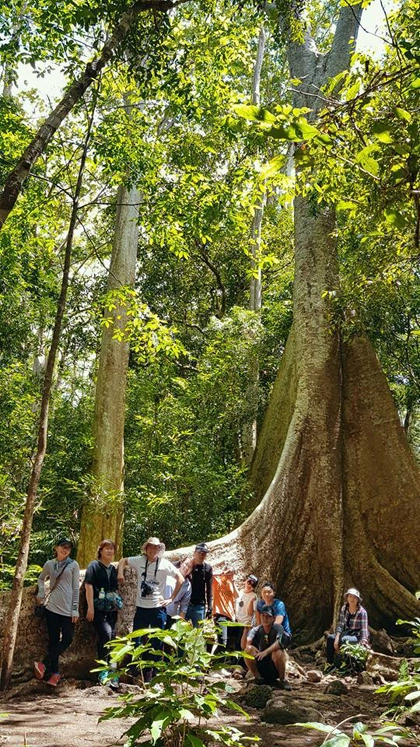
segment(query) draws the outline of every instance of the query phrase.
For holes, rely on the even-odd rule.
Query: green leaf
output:
[[[257,106],[253,105],[245,105],[239,104],[233,106],[234,111],[240,116],[244,118],[252,121],[261,123],[263,122],[272,124],[276,122],[276,117],[272,113],[267,110]]]
[[[411,82],[410,87],[414,89],[419,89],[420,87],[420,78],[416,78]]]
[[[406,224],[405,218],[403,217],[401,213],[393,209],[388,208],[384,210],[385,219],[388,223],[400,229],[404,228]]]
[[[306,728],[309,728],[317,730],[327,734],[331,734],[335,729],[335,727],[329,726],[319,722],[298,722],[293,725],[298,726]]]
[[[193,747],[204,747],[204,745],[203,741],[196,736],[190,733],[189,733],[187,734],[186,735],[186,741],[188,745],[188,743]]]
[[[362,739],[366,747],[374,747],[375,743],[374,739],[373,738],[371,735],[362,733],[361,736]]]
[[[384,143],[393,143],[394,139],[390,131],[389,124],[384,122],[375,122],[372,128],[372,131],[376,139]]]
[[[350,737],[343,733],[340,733],[330,738],[323,743],[323,747],[348,747],[351,741]]]
[[[379,171],[379,165],[377,161],[371,157],[370,153],[375,149],[375,146],[370,145],[360,151],[356,156],[356,161],[367,171],[374,176],[377,176]]]
[[[260,172],[260,176],[264,179],[273,176],[277,173],[282,169],[284,165],[286,160],[284,154],[276,156],[263,166]]]
[[[150,728],[150,731],[153,743],[154,743],[159,739],[161,735],[164,722],[165,719],[157,719],[159,720],[154,720]]]
[[[345,201],[341,200],[337,203],[336,208],[339,211],[353,210],[356,210],[358,207],[357,203],[350,201]]]
[[[396,115],[399,119],[404,120],[408,122],[411,122],[412,118],[411,113],[405,110],[398,107],[395,107],[395,111],[394,109]]]

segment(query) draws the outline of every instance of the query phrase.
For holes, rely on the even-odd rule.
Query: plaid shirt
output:
[[[369,638],[368,619],[366,610],[360,605],[357,610],[353,615],[349,613],[348,604],[345,604],[340,611],[339,621],[337,626],[336,633],[343,633],[346,635],[352,635],[357,637],[359,643],[366,646],[369,642]]]

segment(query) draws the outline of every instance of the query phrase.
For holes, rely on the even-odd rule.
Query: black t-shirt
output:
[[[263,651],[270,647],[282,634],[283,630],[282,626],[275,624],[273,624],[269,632],[266,634],[262,625],[252,628],[247,637],[248,639],[252,639],[251,642],[259,651]]]
[[[118,591],[118,586],[117,571],[113,565],[107,566],[102,563],[98,560],[94,560],[89,565],[86,571],[85,578],[85,583],[93,585],[94,599],[98,599],[99,591],[103,588],[105,592],[114,591]]]
[[[211,565],[205,562],[205,563],[194,566],[190,576],[191,580],[192,590],[190,604],[194,605],[207,604],[208,609],[212,608],[213,602],[212,593],[213,571]]]

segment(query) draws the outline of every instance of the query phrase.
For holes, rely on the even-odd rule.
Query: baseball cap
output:
[[[265,605],[261,608],[260,613],[261,614],[266,614],[272,617],[275,617],[275,613],[273,607],[270,605]]]
[[[209,552],[209,548],[206,543],[202,542],[203,543],[198,543],[195,548],[195,551],[207,553]]]
[[[66,537],[60,537],[56,543],[56,546],[60,546],[69,545],[71,548],[73,545],[73,543],[71,539]]]
[[[247,576],[247,580],[249,580],[255,587],[258,583],[258,579],[254,574],[250,574]]]

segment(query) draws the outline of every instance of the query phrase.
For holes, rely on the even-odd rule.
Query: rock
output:
[[[307,671],[306,676],[307,680],[311,682],[321,682],[323,678],[323,676],[320,670],[311,670]]]
[[[368,672],[364,671],[361,671],[357,676],[357,683],[361,685],[373,685],[373,680],[371,676]]]
[[[291,699],[281,698],[276,697],[268,701],[262,713],[262,719],[266,722],[272,724],[290,724],[311,721],[322,721],[322,716],[320,712],[310,705],[296,702]]]
[[[386,681],[394,681],[398,680],[401,662],[400,658],[388,656],[384,654],[373,652],[369,652],[366,664],[366,672],[374,678],[377,676],[383,677]]]
[[[273,693],[271,687],[268,685],[256,685],[251,687],[247,691],[243,696],[243,700],[245,704],[251,707],[258,709],[263,709],[268,701],[273,698]]]
[[[329,683],[325,689],[325,693],[332,695],[336,695],[340,696],[348,693],[348,688],[342,680],[336,679]]]
[[[372,635],[371,642],[372,647],[374,651],[380,653],[388,655],[395,655],[395,647],[391,638],[384,629],[381,629]]]

